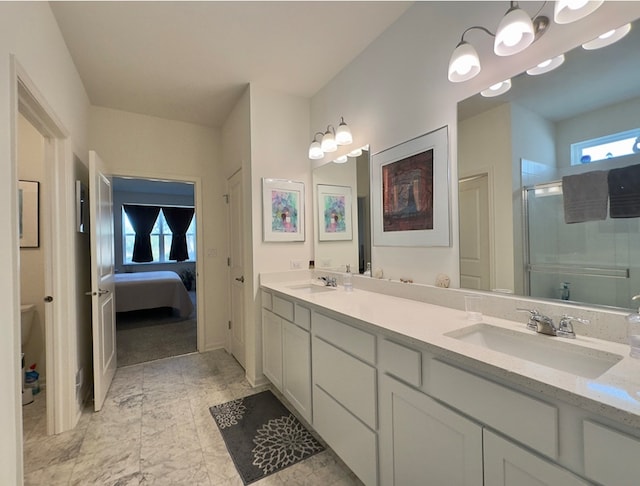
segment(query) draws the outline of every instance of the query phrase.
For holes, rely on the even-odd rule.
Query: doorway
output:
[[[23,114],[19,111],[17,127],[17,168],[19,199],[19,211],[21,331],[21,342],[23,385],[22,397],[23,411],[23,435],[25,440],[37,433],[46,435],[47,426],[46,389],[46,329],[45,276],[51,264],[49,257],[50,238],[48,225],[40,224],[43,214],[41,201],[47,201],[48,182],[45,177],[45,149],[46,139]]]
[[[197,224],[195,192],[195,183],[187,181],[163,180],[132,177],[112,176],[116,283],[116,334],[118,367],[126,366],[198,351],[198,323],[200,316],[198,311],[197,246]],[[142,222],[142,213],[149,214],[151,253],[143,258],[135,252]],[[187,254],[182,255],[174,253],[173,239],[176,224],[184,224]],[[176,218],[186,216],[184,221],[175,222]]]
[[[460,284],[462,288],[488,290],[492,289],[491,274],[490,220],[489,209],[489,176],[487,172],[462,179],[459,182],[460,256]]]

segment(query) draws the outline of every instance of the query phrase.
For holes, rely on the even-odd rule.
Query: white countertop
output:
[[[387,333],[398,334],[425,346],[427,351],[452,359],[484,373],[523,387],[534,393],[541,393],[606,417],[628,426],[640,429],[640,360],[629,357],[629,347],[626,345],[578,335],[576,339],[567,340],[570,344],[621,355],[623,359],[597,378],[584,378],[456,339],[445,334],[473,325],[467,318],[466,312],[445,307],[358,289],[348,292],[342,287],[326,292],[311,293],[307,290],[290,287],[311,282],[305,281],[262,281],[262,287],[347,317],[375,327]],[[495,326],[530,334],[542,340],[554,340],[565,339],[533,333],[525,328],[526,316],[521,323],[488,316],[484,316],[482,322]]]

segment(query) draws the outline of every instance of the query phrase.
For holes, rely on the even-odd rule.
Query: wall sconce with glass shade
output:
[[[591,14],[602,5],[604,0],[559,0],[555,2],[554,11],[554,21],[559,24],[565,24],[574,22],[583,18]]]
[[[510,7],[499,23],[495,34],[483,26],[473,26],[466,29],[463,33],[460,41],[454,50],[449,62],[448,79],[452,82],[462,82],[471,79],[479,74],[481,70],[481,65],[479,57],[475,48],[465,40],[465,35],[472,30],[481,30],[494,38],[494,53],[499,56],[510,56],[523,51],[547,31],[550,23],[549,18],[543,15],[538,15],[546,3],[545,1],[537,14],[531,17],[519,7],[518,2],[510,1]],[[603,0],[560,0],[554,3],[554,20],[560,24],[570,23],[585,17],[593,12],[602,4]],[[532,68],[536,74],[543,74],[543,66],[538,69]],[[559,64],[549,64],[549,70],[559,66],[563,62]]]
[[[328,125],[325,132],[316,132],[308,150],[308,157],[313,160],[322,159],[326,153],[334,152],[339,148],[337,147],[351,144],[353,140],[351,132],[343,117],[341,116],[337,131],[332,125]],[[318,135],[322,138],[318,142]]]
[[[532,75],[540,75],[551,71],[557,68],[563,64],[565,60],[564,54],[555,57],[544,61],[540,63],[536,66],[527,70],[527,74]]]
[[[583,44],[582,47],[586,50],[594,50],[602,48],[610,45],[620,40],[624,37],[630,32],[631,28],[631,24],[627,22],[627,24],[607,32],[588,42]]]
[[[501,82],[495,84],[484,90],[479,93],[485,97],[493,97],[498,96],[505,93],[510,90],[512,85],[511,83],[511,79],[508,79]]]
[[[463,38],[471,30],[481,30],[494,38],[494,53],[499,56],[509,56],[523,51],[543,34],[548,29],[549,19],[545,16],[536,16],[532,19],[526,12],[520,9],[517,2],[511,1],[509,9],[501,20],[495,34],[483,26],[473,26],[466,29],[463,34],[450,59],[448,71],[448,79],[452,82],[462,82],[473,78],[481,71],[481,64],[476,49]]]

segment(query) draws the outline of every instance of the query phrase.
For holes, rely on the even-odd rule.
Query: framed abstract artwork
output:
[[[373,244],[377,246],[413,246],[418,247],[441,246],[450,246],[450,217],[448,153],[448,139],[447,126],[421,136],[376,154],[372,157],[372,190]]]
[[[318,204],[318,237],[319,241],[352,240],[352,204],[351,187],[345,186],[329,185],[317,184]]]
[[[305,240],[304,219],[304,203],[305,199],[304,190],[304,183],[287,180],[262,178],[263,204],[263,242],[293,242]]]
[[[27,181],[19,180],[18,185],[19,224],[20,248],[35,248],[39,247],[39,182],[35,181]]]

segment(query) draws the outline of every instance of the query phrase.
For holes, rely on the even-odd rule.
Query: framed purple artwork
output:
[[[344,186],[317,184],[318,204],[318,241],[327,241],[352,240],[352,204],[351,187]]]
[[[450,218],[448,152],[448,139],[447,126],[438,130],[421,136],[376,154],[372,157],[372,188],[373,244],[377,246],[450,246]]]
[[[304,223],[304,183],[278,179],[262,178],[263,202],[263,242],[289,242],[305,240]]]

